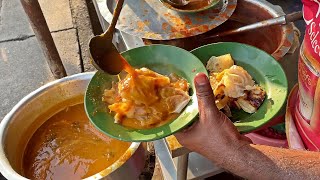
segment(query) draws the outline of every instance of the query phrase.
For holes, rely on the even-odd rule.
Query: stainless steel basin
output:
[[[43,124],[46,118],[37,118],[41,116],[49,118],[56,113],[69,106],[83,103],[83,97],[88,84],[94,73],[81,73],[54,81],[41,87],[28,95],[24,98],[5,116],[0,125],[0,137],[1,141],[0,146],[0,171],[5,178],[12,180],[21,180],[26,178],[22,176],[22,161],[24,150],[33,133]],[[127,177],[131,177],[136,180],[144,167],[145,161],[143,144],[137,143],[132,143],[123,156],[117,161],[109,167],[102,171],[86,179],[90,180],[95,179],[126,179]],[[51,114],[49,114],[49,109]]]

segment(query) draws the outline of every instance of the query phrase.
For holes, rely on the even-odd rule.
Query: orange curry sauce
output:
[[[172,74],[170,79],[168,76],[164,76],[148,69],[144,70],[139,69],[135,69],[123,58],[123,64],[124,70],[128,73],[125,79],[121,80],[119,75],[120,83],[114,84],[110,90],[106,90],[104,94],[103,101],[107,102],[109,110],[115,112],[115,116],[116,122],[121,124],[126,127],[136,129],[148,129],[160,126],[178,117],[179,113],[171,113],[179,104],[179,103],[189,98],[188,94],[189,84],[185,79]],[[133,106],[136,112],[132,113],[132,108]],[[122,98],[126,99],[126,103],[122,101]],[[131,117],[128,116],[131,110]],[[140,120],[136,119],[140,117]]]
[[[73,106],[69,107],[62,111],[56,114],[45,122],[33,135],[28,144],[24,153],[23,166],[24,175],[28,178],[33,179],[55,179],[59,180],[64,179],[72,179],[72,180],[85,178],[95,174],[106,168],[112,164],[123,155],[130,145],[130,143],[112,139],[98,132],[90,123],[85,113],[83,104]]]

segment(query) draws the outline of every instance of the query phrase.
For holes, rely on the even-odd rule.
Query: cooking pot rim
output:
[[[288,23],[290,24],[282,25],[282,36],[281,41],[278,47],[271,55],[277,60],[279,60],[285,56],[291,48],[292,45],[294,40],[294,28],[293,23]],[[272,16],[277,17],[284,15],[286,15],[285,14],[283,10],[280,6],[277,5],[273,5],[273,4],[269,2],[264,0],[262,1],[248,0],[244,0],[262,8],[267,10]]]

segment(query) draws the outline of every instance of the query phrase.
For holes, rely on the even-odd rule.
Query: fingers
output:
[[[200,115],[200,120],[204,120],[208,117],[214,118],[215,117],[220,113],[215,104],[215,99],[209,80],[207,76],[203,73],[198,73],[194,79],[194,81],[196,89],[196,93],[198,102],[198,106]]]

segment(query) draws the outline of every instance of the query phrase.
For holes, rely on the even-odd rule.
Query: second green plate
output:
[[[265,89],[267,95],[263,103],[257,111],[257,112],[250,114],[243,111],[239,111],[233,112],[233,120],[235,125],[241,133],[247,133],[256,130],[274,118],[282,108],[285,102],[287,97],[288,85],[286,76],[281,66],[272,56],[261,50],[252,46],[239,43],[227,42],[219,43],[206,45],[193,50],[192,53],[196,56],[206,65],[206,64],[210,57],[214,56],[218,56],[230,53],[236,65],[242,66],[246,70],[248,71],[255,81]]]

